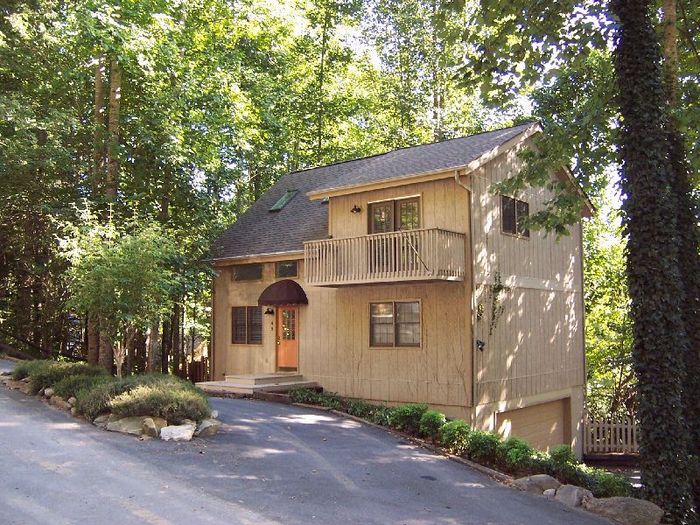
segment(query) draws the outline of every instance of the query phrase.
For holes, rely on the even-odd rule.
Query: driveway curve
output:
[[[296,524],[481,524],[596,525],[610,523],[587,513],[500,485],[483,474],[356,421],[315,410],[253,400],[211,399],[224,425],[219,435],[186,443],[143,441],[125,435],[108,433],[23,394],[0,387],[0,521],[5,524],[66,524],[82,522],[126,524],[273,523]]]

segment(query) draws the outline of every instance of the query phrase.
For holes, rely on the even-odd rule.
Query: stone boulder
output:
[[[107,425],[110,419],[111,415],[112,414],[103,414],[96,417],[93,421],[94,425],[104,429]]]
[[[171,425],[162,428],[160,432],[160,439],[167,441],[171,440],[176,441],[187,441],[191,440],[195,432],[196,426],[193,422],[187,422],[180,425]]]
[[[581,506],[583,502],[584,502],[594,497],[589,490],[573,485],[562,485],[557,489],[555,497],[556,500],[570,507],[577,507]]]
[[[213,435],[217,433],[221,427],[221,422],[213,418],[209,418],[201,421],[197,427],[195,432],[195,436],[204,437]]]
[[[556,490],[552,488],[553,489],[548,489],[543,492],[543,496],[547,497],[549,499],[554,499],[554,498],[556,494]]]
[[[583,502],[583,507],[590,512],[603,516],[623,525],[656,525],[660,523],[664,513],[662,509],[653,503],[645,500],[627,497],[612,497],[608,498],[593,498]]]
[[[150,437],[158,437],[162,428],[168,425],[165,419],[157,417],[144,417],[142,421],[142,431],[143,435]]]
[[[561,483],[551,476],[544,474],[538,474],[517,479],[513,482],[513,486],[521,490],[535,494],[542,495],[545,490],[550,489],[558,489],[561,485]]]
[[[51,398],[54,394],[54,389],[49,387],[43,390],[43,395],[48,398]]]
[[[8,380],[4,383],[7,387],[13,390],[18,390],[25,394],[30,394],[31,384],[21,381]]]
[[[70,410],[71,407],[69,403],[59,396],[54,395],[49,398],[49,403],[57,408],[64,410]]]
[[[217,419],[219,414],[217,410],[211,410],[211,419]]]
[[[141,436],[143,432],[143,416],[132,416],[130,417],[125,417],[112,421],[108,421],[105,428],[109,431],[120,432],[138,436]]]
[[[71,407],[75,406],[75,405],[77,401],[76,397],[72,396],[66,401],[71,405]]]

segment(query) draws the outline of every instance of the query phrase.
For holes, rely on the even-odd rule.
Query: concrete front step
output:
[[[276,383],[260,384],[256,385],[249,382],[242,382],[229,380],[229,377],[233,378],[234,376],[227,376],[227,380],[223,381],[212,381],[195,383],[197,386],[206,392],[212,394],[229,394],[252,395],[258,392],[285,392],[297,388],[304,388],[315,389],[320,388],[317,382],[303,380],[303,375],[297,381],[280,381]]]
[[[304,382],[303,375],[293,372],[289,373],[285,373],[258,374],[230,375],[225,376],[225,381],[243,385],[247,385],[251,387],[265,385],[275,385],[287,383]]]

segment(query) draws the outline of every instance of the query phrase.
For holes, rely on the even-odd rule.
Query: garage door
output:
[[[548,450],[552,447],[564,443],[569,444],[571,440],[570,431],[570,399],[565,399],[504,412],[497,414],[497,428],[499,433],[505,437],[515,436],[523,439],[536,448],[543,450]]]

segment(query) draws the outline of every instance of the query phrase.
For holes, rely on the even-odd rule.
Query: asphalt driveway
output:
[[[186,443],[141,441],[129,436],[106,432],[23,394],[0,387],[0,522],[4,524],[139,523],[155,524],[254,523],[470,524],[577,524],[588,525],[609,523],[592,515],[500,485],[484,475],[406,442],[380,430],[322,412],[260,401],[229,399],[211,399],[224,425],[219,435]],[[7,361],[0,361],[0,368],[11,366]]]

